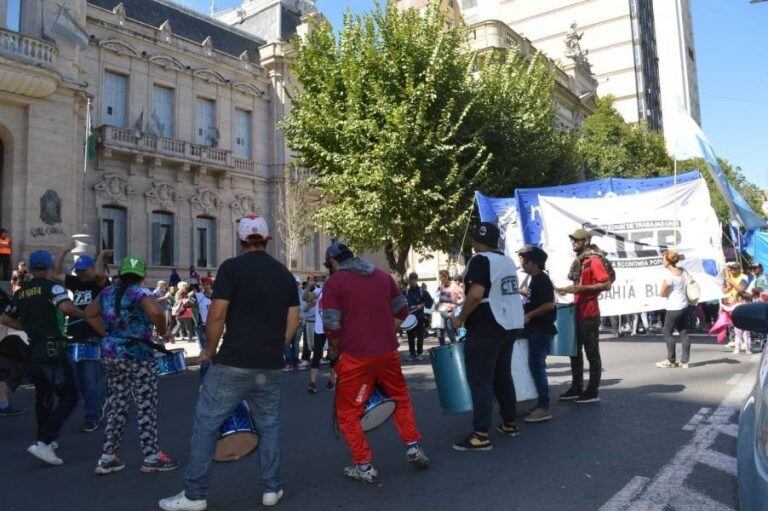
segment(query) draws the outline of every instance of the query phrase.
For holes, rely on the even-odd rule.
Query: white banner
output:
[[[721,295],[721,281],[718,276],[724,264],[721,242],[721,228],[711,204],[708,189],[703,178],[677,186],[633,195],[610,196],[594,199],[547,197],[539,196],[543,228],[542,233],[542,246],[549,255],[547,266],[550,276],[557,287],[570,286],[567,276],[574,257],[568,234],[581,227],[593,231],[592,243],[605,252],[615,269],[616,279],[611,289],[600,296],[600,307],[602,316],[609,316],[664,309],[666,300],[658,295],[663,279],[669,274],[662,266],[661,252],[665,248],[675,249],[681,256],[681,266],[690,272],[701,288],[701,302],[719,299]]]

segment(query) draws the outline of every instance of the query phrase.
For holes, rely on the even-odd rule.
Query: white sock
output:
[[[101,455],[101,460],[105,461],[106,462],[110,462],[114,460],[115,456],[114,454],[107,454],[105,453]]]

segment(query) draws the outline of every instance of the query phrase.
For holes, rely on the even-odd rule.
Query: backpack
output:
[[[688,302],[692,305],[698,304],[701,294],[701,290],[699,285],[693,278],[690,273],[684,270],[684,274],[686,285],[686,295]]]

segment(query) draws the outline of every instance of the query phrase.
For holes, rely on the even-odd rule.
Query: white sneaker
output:
[[[207,508],[207,499],[193,500],[186,498],[184,490],[177,495],[163,499],[158,502],[160,508],[165,511],[205,511]]]
[[[40,441],[38,441],[26,450],[31,454],[41,460],[53,465],[63,465],[63,460],[57,456],[53,449],[50,445]]]
[[[282,489],[276,492],[267,492],[263,494],[262,503],[265,506],[275,506],[283,496],[284,493]]]

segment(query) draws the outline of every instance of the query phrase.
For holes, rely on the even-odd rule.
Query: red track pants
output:
[[[402,371],[397,350],[383,355],[357,358],[343,353],[336,366],[338,377],[335,400],[339,426],[350,449],[354,464],[361,464],[371,462],[372,452],[362,428],[361,419],[364,409],[374,387],[378,383],[397,405],[393,415],[395,425],[404,444],[420,441],[420,436],[415,423],[413,409],[404,377]]]

